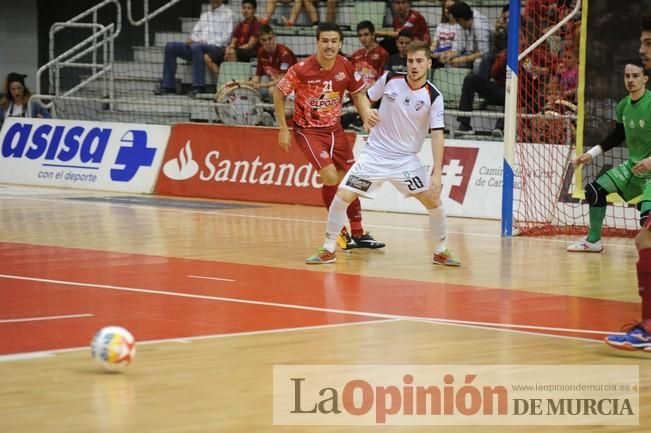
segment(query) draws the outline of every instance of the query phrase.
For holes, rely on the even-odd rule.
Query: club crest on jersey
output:
[[[645,121],[644,119],[640,119],[639,122],[640,127],[643,128],[645,127]]]
[[[344,81],[346,76],[344,72],[338,72],[335,76],[335,80],[338,81]],[[356,79],[360,80],[359,79],[359,77],[356,71],[355,75]]]
[[[329,155],[330,154],[326,151],[321,151],[319,155],[321,159],[328,159]]]
[[[415,110],[418,111],[423,108],[423,107],[425,104],[425,102],[421,100],[420,100],[416,102],[415,106]]]

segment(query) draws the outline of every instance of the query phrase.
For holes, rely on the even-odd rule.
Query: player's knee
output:
[[[608,193],[601,185],[596,182],[593,182],[585,186],[585,197],[587,202],[590,206],[599,207],[605,207],[607,204],[607,197]]]
[[[644,249],[651,248],[651,228],[642,228],[638,233],[635,238],[635,244],[638,251]]]
[[[339,177],[336,172],[334,173],[324,173],[320,174],[321,180],[324,185],[331,186],[335,186],[339,184]]]

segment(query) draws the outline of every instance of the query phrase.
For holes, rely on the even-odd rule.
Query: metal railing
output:
[[[121,30],[121,6],[118,0],[105,0],[64,22],[56,22],[51,26],[49,34],[49,62],[37,69],[36,80],[36,94],[43,94],[41,75],[48,70],[49,82],[49,93],[53,96],[66,96],[74,93],[89,83],[107,75],[111,68],[114,60],[114,42]],[[62,53],[55,56],[55,42],[57,33],[65,29],[92,29],[92,34]],[[61,71],[65,68],[85,68],[90,70],[90,76],[82,80],[72,88],[62,91],[60,83]],[[115,5],[116,11],[115,22],[105,25],[98,22],[98,11],[110,5]],[[114,93],[114,86],[111,80],[104,80],[104,92],[111,97]],[[91,58],[90,63],[79,60],[90,54]],[[98,56],[101,51],[102,57],[101,62],[98,62]],[[92,22],[83,22],[90,17],[92,18]]]
[[[131,0],[127,0],[127,16],[131,25],[135,26],[139,26],[144,24],[144,44],[146,47],[150,47],[149,34],[149,22],[150,20],[169,8],[183,0],[171,0],[154,11],[150,13],[149,10],[149,0],[144,0],[143,7],[143,18],[137,21],[132,18],[132,13]]]
[[[114,78],[111,72],[115,59],[114,42],[122,30],[122,8],[119,0],[105,0],[64,22],[57,22],[52,25],[49,32],[49,62],[37,69],[36,80],[36,94],[46,97],[64,97],[71,96],[76,92],[98,79],[102,79],[102,94],[107,101],[115,100],[115,85]],[[150,20],[183,0],[171,0],[153,11],[149,12],[149,0],[144,0],[143,7],[143,17],[136,21],[132,15],[132,0],[127,0],[127,17],[131,25],[136,26],[144,25],[144,40],[145,46],[150,46],[149,27]],[[55,50],[56,35],[61,31],[70,29],[91,30],[92,34],[57,56]],[[61,86],[61,71],[66,68],[84,68],[90,71],[89,76],[80,80],[78,84],[64,91]],[[98,13],[103,9],[114,4],[116,11],[115,22],[105,25],[98,22]],[[47,71],[49,80],[49,95],[43,93],[41,75]],[[80,60],[89,54],[92,58],[87,62]]]

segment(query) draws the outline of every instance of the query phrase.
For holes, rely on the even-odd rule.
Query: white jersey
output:
[[[444,108],[443,97],[438,89],[428,80],[422,87],[412,90],[407,82],[407,73],[397,72],[386,72],[368,91],[368,96],[373,101],[382,100],[379,112],[380,120],[379,124],[372,128],[364,151],[382,159],[399,159],[405,156],[419,153],[427,133],[433,129],[444,129]]]

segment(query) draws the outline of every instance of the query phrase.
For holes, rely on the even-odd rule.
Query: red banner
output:
[[[192,124],[177,124],[172,127],[172,131],[155,191],[159,194],[196,197],[312,205],[322,205],[320,190],[322,185],[317,172],[306,160],[295,144],[288,154],[277,145],[278,130],[274,128]],[[355,134],[350,132],[349,141],[352,146],[355,141]]]

